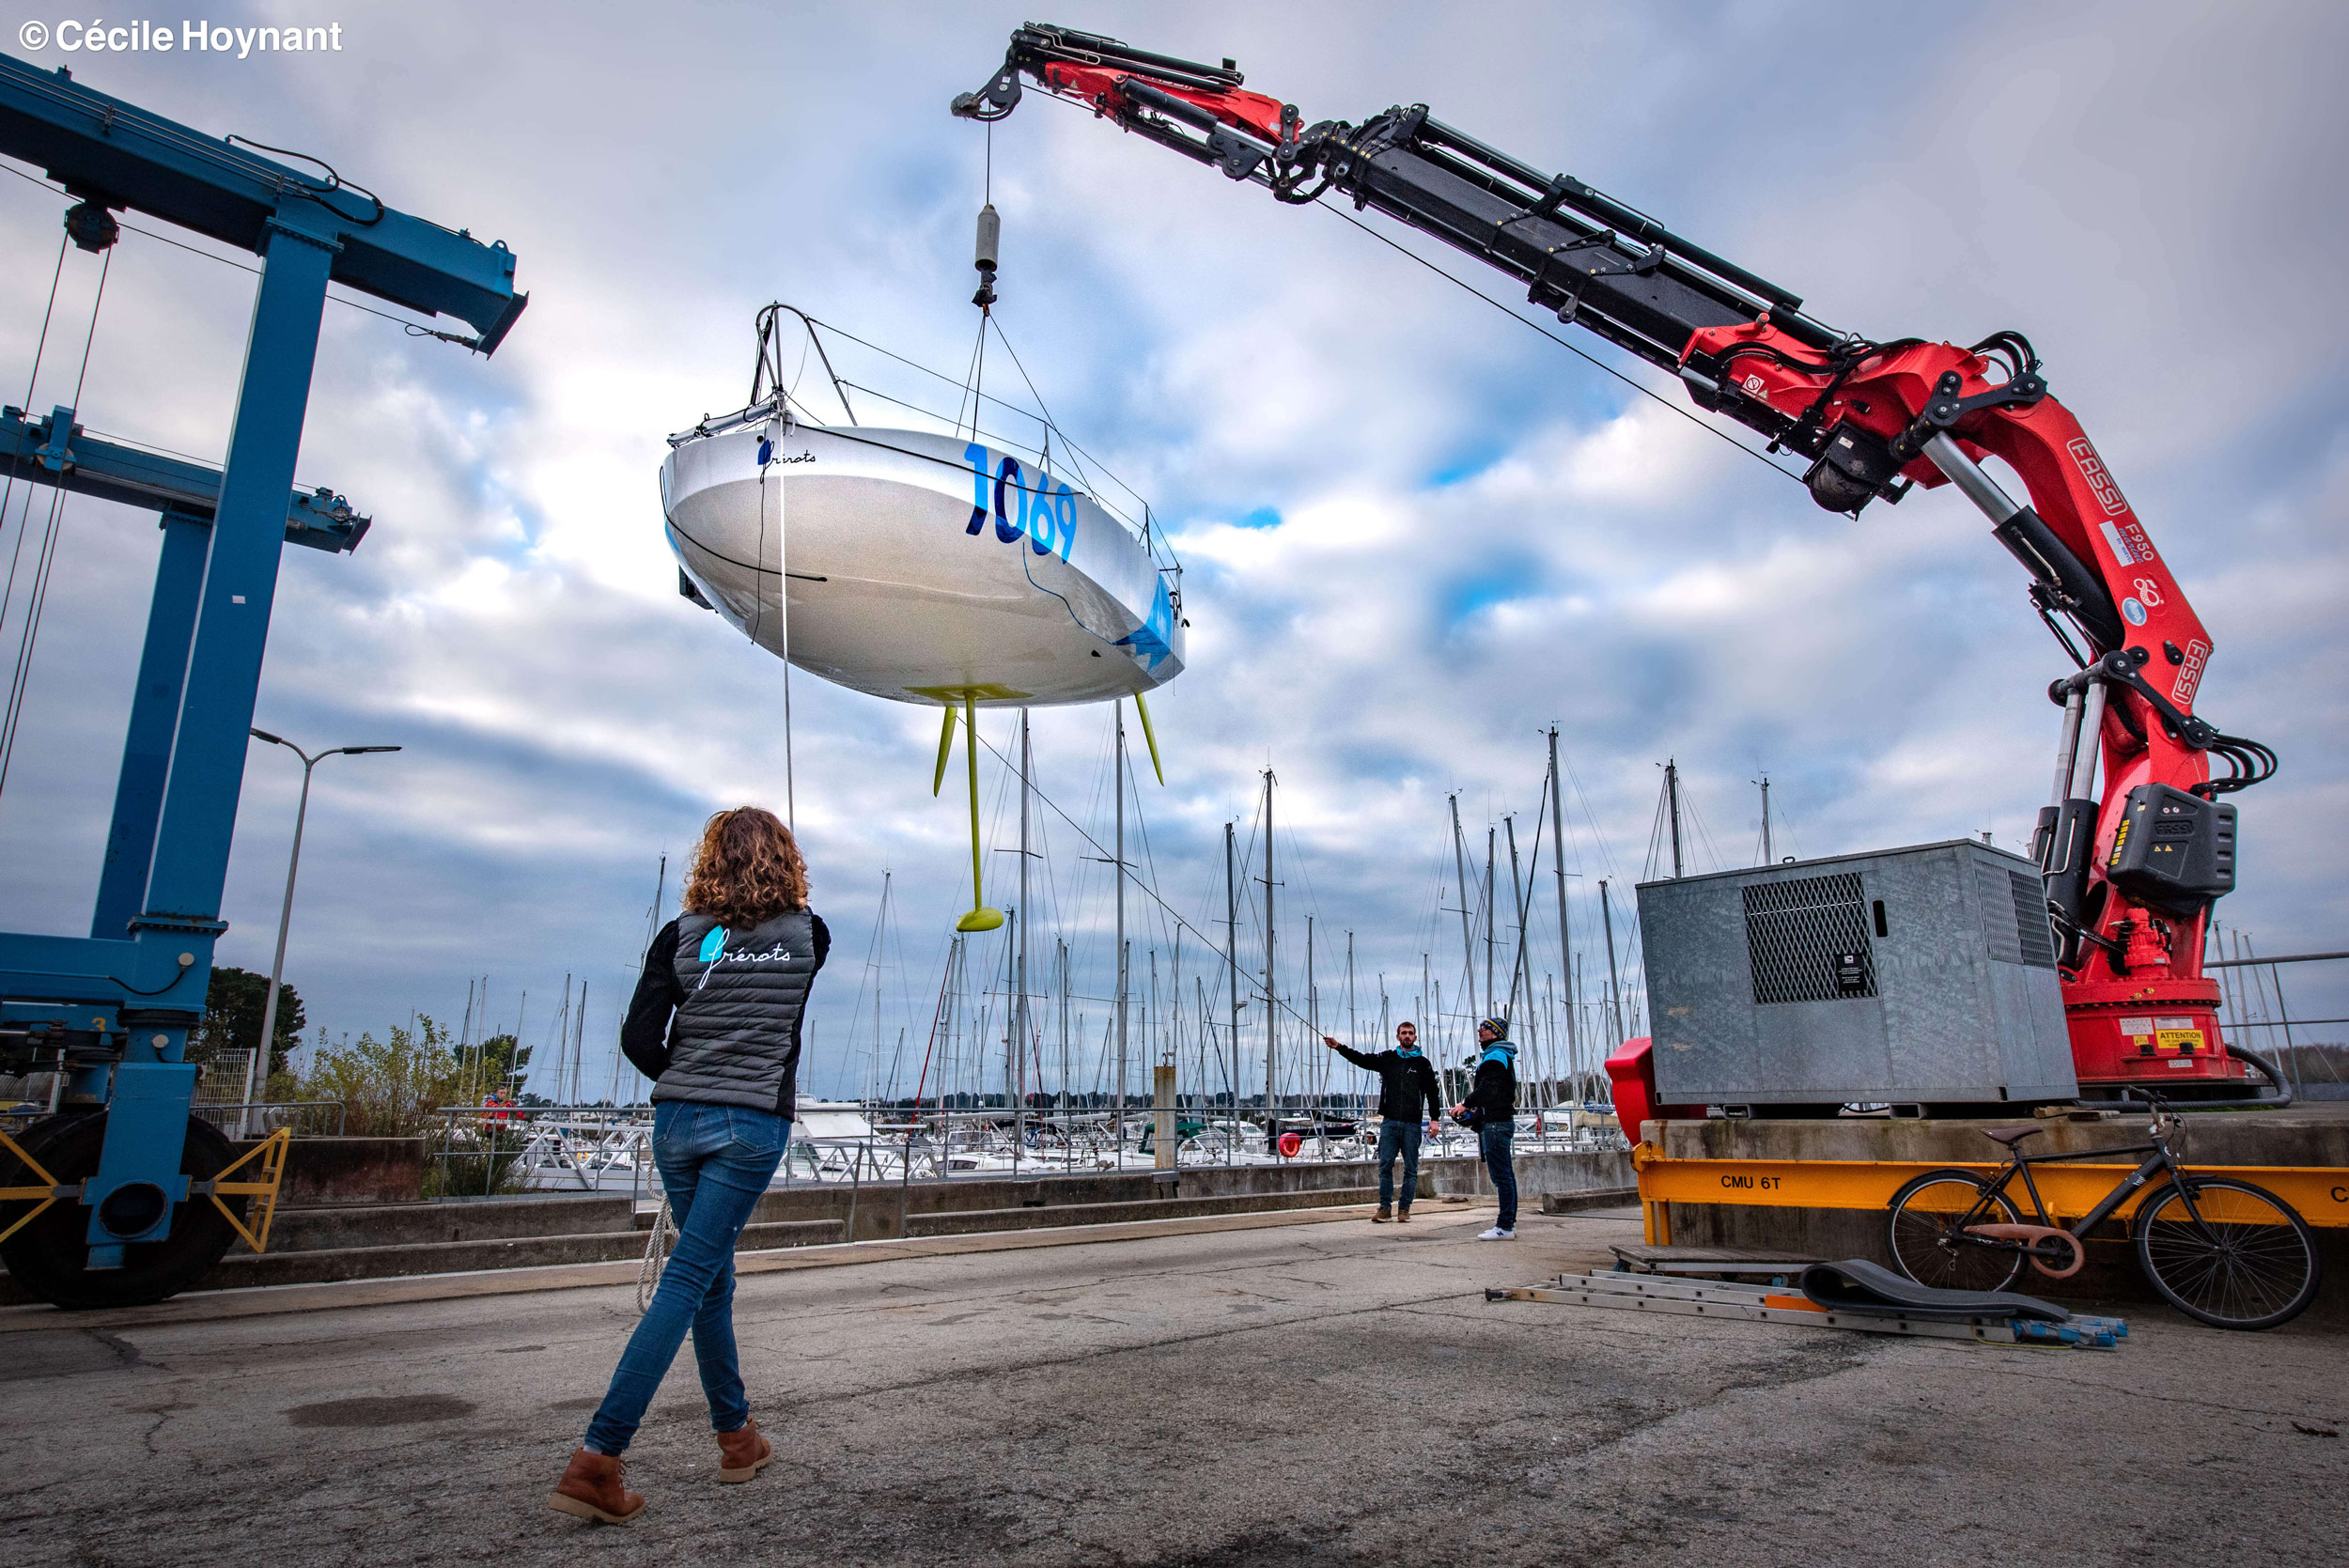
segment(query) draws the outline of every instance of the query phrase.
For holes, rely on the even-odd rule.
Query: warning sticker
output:
[[[2154,1032],[2155,1025],[2151,1017],[2123,1017],[2119,1021],[2119,1029],[2123,1033],[2134,1036],[2149,1036]]]
[[[2157,1053],[2190,1052],[2203,1049],[2205,1043],[2204,1032],[2198,1029],[2163,1029],[2156,1032],[2155,1046]]]
[[[2192,1030],[2196,1028],[2195,1020],[2190,1017],[2165,1017],[2156,1018],[2155,1028],[2160,1031],[2178,1031]]]

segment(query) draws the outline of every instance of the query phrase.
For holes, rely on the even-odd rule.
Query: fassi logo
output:
[[[2199,639],[2190,641],[2171,694],[2172,702],[2190,710],[2211,650],[2209,644]]]
[[[2128,511],[2128,505],[2115,482],[2088,439],[2083,436],[2069,442],[2067,448],[2107,515],[2118,517]]]

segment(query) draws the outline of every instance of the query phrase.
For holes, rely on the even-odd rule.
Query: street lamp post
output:
[[[282,737],[256,727],[249,730],[253,737],[291,750],[304,762],[304,773],[258,1046],[247,1070],[241,1134],[250,1138],[257,1133],[253,1107],[266,1081],[266,1066],[272,1045],[280,986],[312,770],[325,758],[336,754],[361,754],[399,751],[401,747],[378,745],[334,748],[312,755]]]

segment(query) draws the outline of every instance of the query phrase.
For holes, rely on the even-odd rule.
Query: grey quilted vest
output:
[[[686,994],[675,1014],[669,1032],[670,1065],[658,1080],[650,1098],[746,1107],[792,1117],[802,1012],[816,969],[812,914],[804,909],[773,917],[753,928],[723,932],[723,948],[708,962],[701,955],[719,923],[711,916],[689,913],[678,919],[675,972]]]

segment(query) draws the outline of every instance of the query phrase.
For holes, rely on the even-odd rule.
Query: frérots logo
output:
[[[2128,511],[2128,505],[2109,473],[2087,438],[2081,437],[2069,442],[2067,449],[2108,516],[2119,517]]]

